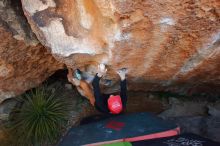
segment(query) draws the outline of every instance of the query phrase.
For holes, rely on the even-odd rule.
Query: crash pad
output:
[[[209,139],[205,138],[202,137],[194,134],[188,133],[184,133],[186,134],[177,135],[179,136],[174,136],[166,138],[155,139],[151,140],[139,141],[129,143],[130,145],[131,146],[220,146],[220,143],[215,142]],[[114,146],[118,146],[116,142],[114,145]],[[129,145],[127,143],[127,142],[125,144]]]
[[[124,141],[135,141],[147,139],[152,139],[161,137],[165,137],[177,135],[179,132],[179,128],[175,124],[165,121],[150,113],[143,113],[125,114],[111,117],[107,119],[89,124],[81,125],[80,126],[71,128],[67,134],[63,138],[59,145],[60,146],[70,146],[91,145],[97,145],[110,143]]]
[[[116,142],[118,143],[105,144],[101,146],[132,146],[132,143],[130,142]]]

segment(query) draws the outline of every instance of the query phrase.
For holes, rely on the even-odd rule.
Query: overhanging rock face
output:
[[[63,64],[54,59],[52,55],[47,51],[45,47],[41,45],[32,32],[28,24],[22,11],[21,4],[19,0],[15,1],[8,0],[6,1],[0,1],[0,103],[8,98],[14,97],[26,91],[27,90],[37,86],[41,83],[51,75],[57,70],[63,68]]]
[[[87,73],[94,74],[97,64],[104,63],[108,66],[108,73],[104,78],[111,90],[118,79],[115,71],[120,68],[128,67],[129,89],[138,90],[152,91],[156,90],[171,91],[186,93],[203,93],[201,92],[217,93],[220,85],[220,0],[203,0],[199,1],[185,0],[181,1],[177,0],[171,0],[167,1],[161,0],[156,1],[144,0],[22,0],[23,8],[25,14],[34,32],[37,36],[41,43],[49,48],[56,59],[64,63],[71,68],[79,68],[86,71]]]

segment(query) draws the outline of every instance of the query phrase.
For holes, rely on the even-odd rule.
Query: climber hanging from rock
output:
[[[90,85],[85,81],[81,79],[79,70],[76,71],[77,74],[78,72],[78,76],[77,78],[73,78],[73,72],[70,68],[69,71],[68,76],[68,80],[74,85],[76,86],[78,91],[89,100],[92,105],[96,107],[97,110],[103,113],[110,114],[119,114],[123,112],[125,110],[127,101],[127,92],[126,77],[127,69],[125,68],[123,68],[117,71],[117,73],[120,77],[121,82],[120,83],[120,95],[106,94],[102,94],[100,89],[99,82],[102,77],[106,74],[107,70],[104,64],[101,64],[98,66],[98,70],[92,82],[93,91]]]

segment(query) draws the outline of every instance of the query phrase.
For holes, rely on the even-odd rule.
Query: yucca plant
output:
[[[20,107],[18,107],[12,115],[10,122],[12,134],[14,134],[16,139],[16,145],[32,145],[36,146],[41,145],[45,145],[49,143],[52,143],[56,141],[61,132],[62,127],[65,123],[67,121],[70,110],[70,106],[66,99],[62,97],[58,90],[53,91],[51,90],[47,91],[45,87],[41,87],[31,91],[20,98],[22,103]]]

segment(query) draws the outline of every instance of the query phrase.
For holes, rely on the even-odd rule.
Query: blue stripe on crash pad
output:
[[[130,114],[115,116],[102,121],[71,128],[67,134],[64,137],[59,146],[77,146],[95,143],[100,142],[110,141],[119,139],[136,137],[137,136],[141,136],[155,133],[162,132],[177,128],[177,126],[167,121],[165,121],[161,119],[150,113],[137,113],[133,114]]]

